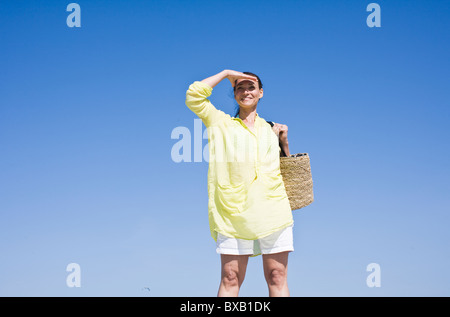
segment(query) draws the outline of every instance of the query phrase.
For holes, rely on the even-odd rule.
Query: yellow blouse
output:
[[[195,81],[188,89],[186,95],[186,105],[201,119],[207,128],[209,152],[208,187],[208,205],[210,229],[212,237],[217,241],[217,232],[226,236],[250,240],[259,239],[293,224],[292,213],[280,171],[279,154],[279,140],[269,124],[257,114],[255,120],[253,133],[240,118],[235,118],[215,108],[207,98],[211,95],[213,88],[203,82]]]

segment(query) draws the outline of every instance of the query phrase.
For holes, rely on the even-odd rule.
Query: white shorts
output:
[[[234,238],[222,235],[223,234],[218,233],[216,245],[217,246],[216,251],[218,254],[237,255],[249,255],[270,254],[288,251],[294,251],[293,242],[293,225],[280,230],[263,238],[255,240],[247,240]]]

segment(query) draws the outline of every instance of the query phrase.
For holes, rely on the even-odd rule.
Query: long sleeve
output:
[[[196,81],[190,85],[186,93],[186,104],[188,108],[192,111],[202,120],[206,127],[208,127],[219,121],[223,116],[229,116],[222,111],[215,108],[212,104],[207,98],[211,95],[213,88],[208,85],[200,81]]]

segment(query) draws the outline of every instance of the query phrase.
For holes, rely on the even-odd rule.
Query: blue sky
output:
[[[314,185],[315,203],[294,213],[294,250],[289,259],[289,285],[292,296],[450,296],[450,230],[450,159],[450,77],[450,3],[446,1],[377,1],[381,9],[381,28],[369,28],[366,23],[368,1],[259,1],[77,1],[81,9],[81,28],[69,28],[66,23],[68,1],[1,1],[0,6],[0,243],[0,296],[216,296],[220,274],[220,260],[209,232],[207,213],[207,161],[174,163],[170,152],[177,140],[171,139],[172,130],[181,126],[193,132],[195,115],[183,104],[188,85],[225,69],[254,72],[262,78],[265,93],[257,108],[262,118],[289,125],[290,152],[310,154]],[[260,257],[250,259],[241,296],[267,296]],[[228,80],[215,87],[210,99],[217,108],[233,115],[235,106]],[[66,265],[77,262],[81,268],[81,288],[71,288],[66,286]],[[381,287],[370,288],[366,284],[368,263],[379,263],[381,270]]]

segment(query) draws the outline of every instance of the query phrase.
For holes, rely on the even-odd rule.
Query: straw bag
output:
[[[312,203],[314,199],[313,194],[313,184],[310,165],[310,161],[308,153],[300,153],[298,154],[294,154],[288,157],[280,157],[280,168],[283,180],[292,210],[300,209]]]
[[[313,194],[313,184],[310,165],[310,161],[308,153],[303,153],[293,154],[287,157],[280,144],[280,168],[287,195],[289,199],[291,210],[296,210],[305,207],[312,203],[314,199]],[[273,127],[275,122],[270,121],[266,121]]]

